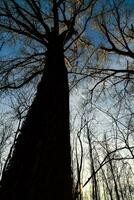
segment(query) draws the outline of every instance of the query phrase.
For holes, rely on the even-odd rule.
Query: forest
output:
[[[53,200],[57,199],[66,200],[134,200],[134,65],[134,12],[134,0],[0,0],[0,200]]]

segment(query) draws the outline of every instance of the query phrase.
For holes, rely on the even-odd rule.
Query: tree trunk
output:
[[[68,200],[72,200],[72,188],[71,169],[70,146],[69,116],[69,92],[67,74],[67,70],[65,66],[63,50],[56,40],[55,44],[50,44],[47,52],[45,68],[41,81],[38,86],[37,90],[37,94],[28,112],[27,117],[22,126],[21,132],[17,140],[12,157],[8,164],[6,170],[3,174],[1,182],[0,197],[1,200],[17,200],[21,199],[36,200],[53,200],[57,199]]]

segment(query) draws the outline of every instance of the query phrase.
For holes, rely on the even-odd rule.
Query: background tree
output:
[[[80,77],[77,83],[79,84],[79,89],[75,89],[79,95],[81,102],[81,106],[79,106],[77,116],[80,112],[80,109],[83,110],[81,116],[83,116],[83,112],[86,113],[86,120],[85,124],[88,122],[91,140],[88,141],[87,132],[84,128],[85,126],[81,126],[78,130],[74,129],[77,134],[81,129],[81,133],[82,143],[84,148],[83,155],[87,162],[83,161],[83,169],[81,172],[81,182],[83,186],[83,191],[86,191],[90,199],[95,199],[96,197],[93,198],[93,184],[94,176],[96,177],[99,190],[98,198],[113,199],[133,199],[133,191],[129,192],[126,188],[126,194],[123,187],[130,188],[134,184],[132,179],[127,182],[122,173],[124,170],[133,177],[133,153],[134,149],[133,130],[133,61],[133,33],[132,29],[133,25],[133,15],[132,8],[134,8],[133,2],[125,1],[112,1],[104,5],[103,10],[99,16],[91,20],[90,27],[93,26],[96,34],[95,40],[97,35],[102,39],[95,42],[92,35],[92,44],[97,47],[92,59],[88,60],[82,73],[79,73]],[[90,143],[92,147],[92,152],[95,170],[93,174],[90,166],[88,148],[87,143]],[[87,176],[87,167],[89,170],[89,179],[85,180],[86,179],[83,175],[83,171]],[[90,57],[87,50],[86,56]],[[75,123],[78,128],[80,123]],[[83,83],[80,86],[79,80]],[[86,136],[82,139],[82,135]],[[78,118],[79,122],[82,121]],[[128,184],[131,182],[131,186]]]

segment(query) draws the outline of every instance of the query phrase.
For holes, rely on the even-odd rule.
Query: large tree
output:
[[[9,59],[2,59],[1,66],[1,90],[5,91],[18,89],[24,86],[33,80],[39,81],[35,78],[41,74],[43,75],[37,87],[37,91],[35,99],[30,107],[25,120],[23,123],[18,135],[15,137],[15,141],[3,171],[0,188],[0,198],[3,200],[11,199],[16,200],[22,198],[34,200],[40,200],[44,199],[48,200],[59,199],[69,200],[73,199],[72,190],[71,163],[70,152],[69,108],[69,92],[67,70],[65,63],[64,53],[82,34],[86,28],[87,23],[92,14],[93,7],[97,0],[85,1],[67,1],[61,0],[45,1],[39,0],[35,1],[29,0],[20,1],[14,0],[2,0],[0,3],[0,18],[1,38],[2,42],[1,49],[5,45],[10,46],[13,54],[13,48],[17,49],[15,55]],[[84,13],[88,10],[88,18]],[[79,18],[83,14],[82,22]],[[76,21],[81,22],[81,27]],[[20,52],[21,45],[23,47]]]

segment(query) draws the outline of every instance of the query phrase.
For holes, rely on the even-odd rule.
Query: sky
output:
[[[97,117],[96,122],[94,119],[95,123],[95,126],[94,131],[96,131],[96,135],[101,132],[103,136],[104,131],[103,133],[104,129],[102,127],[104,124],[111,123],[111,118],[109,117],[104,113],[101,110],[97,109],[96,108],[96,113]],[[93,41],[93,42],[96,48],[97,47],[99,46],[101,41],[106,42],[104,39],[104,38],[97,30],[95,31],[91,28],[91,24],[89,22],[88,28],[87,26],[86,33],[85,33],[89,38],[89,40]],[[77,111],[80,111],[79,104],[82,98],[84,101],[85,96],[83,94],[83,90],[74,90],[74,92],[70,98],[72,106],[72,108],[73,112],[77,114]],[[8,45],[3,46],[3,47],[0,53],[1,53],[0,55],[1,59],[3,57],[9,58],[12,56],[14,56],[19,53],[18,52],[22,44],[19,40],[17,44],[16,42],[14,46],[12,49],[12,45],[9,49]],[[120,65],[117,65],[117,64],[116,60],[114,56],[111,56],[112,63],[112,67],[114,66],[115,68],[119,67],[123,65],[124,60],[121,61]],[[101,107],[102,105],[104,109],[108,109],[107,108],[105,101],[101,102],[100,105]],[[128,4],[133,4],[134,2],[134,1],[127,0]],[[100,124],[98,124],[97,120],[100,121]],[[89,112],[89,117],[91,117],[91,115]],[[107,105],[108,103],[108,107],[109,106],[109,102],[108,101]],[[109,131],[109,134],[110,132],[107,128],[107,132]],[[103,97],[104,99],[105,100],[105,97]],[[112,103],[111,106],[112,108]],[[77,122],[76,124],[78,124]]]

